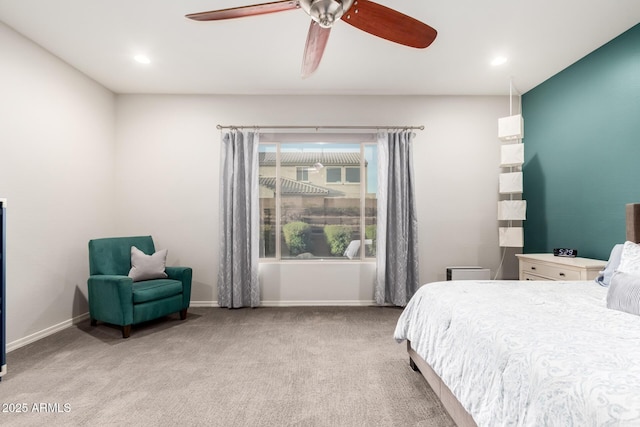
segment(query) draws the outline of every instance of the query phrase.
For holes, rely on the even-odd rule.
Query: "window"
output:
[[[301,167],[297,167],[296,170],[296,180],[305,182],[309,181],[308,172],[309,171],[305,168]]]
[[[360,183],[360,168],[358,167],[345,167],[345,182],[348,183]]]
[[[259,184],[260,188],[260,258],[275,260],[322,260],[326,259],[357,260],[375,256],[377,201],[377,145],[372,142],[318,143],[270,142],[260,144]]]
[[[354,183],[360,183],[360,167],[328,167],[326,173],[326,182],[329,184]],[[343,173],[345,178],[343,182]]]
[[[334,184],[338,183],[342,183],[342,168],[340,167],[327,167],[326,176],[326,182]]]

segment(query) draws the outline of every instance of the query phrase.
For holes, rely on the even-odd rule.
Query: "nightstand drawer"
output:
[[[542,254],[516,254],[519,260],[519,276],[520,280],[540,280],[563,281],[583,281],[592,280],[598,276],[600,270],[605,269],[606,261],[578,257],[574,258],[553,256],[553,254],[544,253]]]
[[[521,270],[524,275],[527,272],[537,276],[541,276],[541,278],[537,280],[581,280],[581,271],[565,266],[558,266],[546,264],[532,263],[533,262],[522,261]],[[536,279],[528,279],[532,281]]]
[[[551,279],[532,274],[528,272],[523,272],[522,274],[522,278],[519,280],[532,281],[548,281]]]

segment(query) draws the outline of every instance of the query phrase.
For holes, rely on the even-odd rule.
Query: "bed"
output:
[[[406,340],[412,368],[422,373],[458,426],[640,426],[640,316],[607,307],[610,288],[593,281],[546,282],[542,281],[449,281],[426,284],[418,290],[400,316],[394,335],[398,343]],[[637,243],[640,239],[640,205],[634,204],[627,207],[627,240]]]

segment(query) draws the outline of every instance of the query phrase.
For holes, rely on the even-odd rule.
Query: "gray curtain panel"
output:
[[[414,196],[414,182],[413,161],[411,142],[413,135],[410,131],[401,131],[378,133],[378,176],[377,265],[375,299],[377,304],[391,304],[404,307],[419,287],[418,235],[416,210]]]
[[[260,303],[260,296],[258,278],[259,236],[258,149],[259,140],[258,132],[243,132],[239,130],[231,130],[223,135],[221,148],[220,207],[219,217],[220,247],[218,285],[218,302],[221,307],[235,308],[246,307],[257,307]]]

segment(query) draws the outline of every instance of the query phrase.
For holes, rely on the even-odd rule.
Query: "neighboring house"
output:
[[[326,198],[331,197],[359,198],[360,194],[361,172],[360,174],[361,156],[359,152],[282,152],[280,156],[281,197],[297,196]],[[260,198],[274,197],[276,188],[276,153],[260,153]],[[365,183],[367,175],[367,162],[365,162]]]

